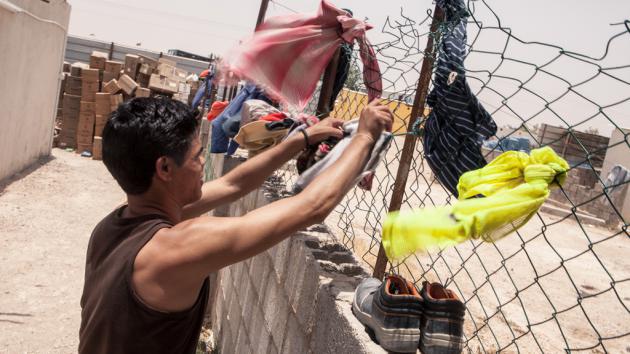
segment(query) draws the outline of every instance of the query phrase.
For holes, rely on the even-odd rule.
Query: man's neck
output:
[[[182,215],[182,207],[174,200],[163,194],[161,195],[149,192],[139,195],[127,195],[128,207],[124,210],[123,215],[125,217],[134,217],[151,214],[157,214],[165,216],[168,219],[175,224],[181,221]]]

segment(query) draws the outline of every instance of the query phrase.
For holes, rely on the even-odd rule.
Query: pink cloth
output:
[[[275,99],[285,102],[303,110],[312,97],[322,73],[342,41],[352,43],[355,39],[359,44],[363,68],[364,83],[368,91],[369,100],[380,97],[382,92],[382,83],[380,69],[373,49],[365,35],[365,31],[373,28],[369,24],[353,18],[345,11],[338,9],[326,0],[322,0],[318,13],[314,15],[299,14],[279,16],[270,18],[259,26],[253,36],[227,55],[223,63],[225,72],[231,72],[240,77],[248,79],[258,84]]]

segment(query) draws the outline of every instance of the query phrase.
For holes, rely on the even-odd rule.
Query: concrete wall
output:
[[[382,349],[370,339],[364,328],[351,313],[351,304],[354,290],[359,281],[367,275],[348,251],[337,242],[324,225],[318,225],[295,235],[257,256],[221,270],[216,276],[211,297],[211,316],[212,328],[220,353],[385,353]],[[214,215],[233,216],[241,215],[285,195],[284,186],[276,184],[272,178],[265,186],[226,208],[216,211]],[[213,155],[211,164],[215,178],[241,163],[242,159]]]
[[[604,181],[613,167],[618,164],[623,166],[628,169],[630,169],[630,129],[621,129],[624,131],[614,130],[611,136],[609,144],[612,147],[607,150],[601,173],[601,177]],[[630,221],[630,192],[627,192],[623,198],[622,205],[622,215],[626,221]]]
[[[30,0],[9,0],[9,2],[41,19],[37,19],[23,12],[12,12],[0,5],[0,181],[30,165],[39,158],[50,154],[52,143],[53,129],[61,75],[64,50],[70,13],[70,6],[65,0],[53,0],[49,2]],[[61,27],[46,21],[57,22]]]

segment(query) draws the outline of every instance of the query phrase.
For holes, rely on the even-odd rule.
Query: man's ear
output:
[[[156,160],[155,167],[155,176],[159,179],[163,181],[169,181],[172,179],[173,167],[174,162],[170,157],[162,156]]]

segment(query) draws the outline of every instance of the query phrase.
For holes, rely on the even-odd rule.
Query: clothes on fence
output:
[[[277,113],[281,113],[278,109],[274,107],[266,101],[255,99],[251,99],[244,102],[242,110],[241,109],[240,125],[244,125],[254,121],[257,121],[268,115]]]
[[[241,110],[244,102],[250,99],[256,99],[264,97],[261,90],[255,84],[247,83],[217,118],[212,121],[211,148],[211,153],[228,153],[229,156],[234,153],[239,146],[235,143],[230,143],[230,137],[235,135],[238,131],[238,126],[240,126]],[[227,124],[225,128],[226,123],[230,118],[233,123],[236,119],[236,131],[234,131],[234,135],[229,136],[226,132],[226,130],[232,132],[233,128],[231,124]]]
[[[510,151],[503,153],[483,168],[465,173],[461,176],[458,186],[459,198],[455,205],[408,211],[389,213],[384,221],[382,242],[387,255],[392,260],[398,260],[415,252],[435,248],[442,248],[460,243],[466,240],[479,238],[487,242],[494,242],[523,226],[538,211],[549,195],[550,184],[563,184],[570,166],[549,147],[531,150],[530,156],[524,152]]]
[[[495,122],[474,95],[466,80],[464,62],[466,55],[466,22],[468,14],[463,0],[438,0],[437,5],[444,9],[447,21],[448,32],[444,37],[440,46],[434,80],[434,87],[427,99],[427,104],[433,108],[425,124],[424,137],[424,152],[429,165],[442,185],[457,197],[457,185],[459,178],[463,173],[483,167],[486,162],[480,150],[483,141],[496,133],[497,128]]]
[[[264,95],[263,91],[259,87],[251,85],[243,88],[231,103],[234,102],[235,106],[234,114],[228,116],[222,126],[225,133],[228,137],[232,138],[237,134],[242,122],[243,114],[243,109],[251,107],[258,107],[259,100],[266,103],[265,109],[271,113],[270,109],[273,108],[276,113],[278,110],[269,105],[272,101]],[[251,105],[247,102],[255,100]],[[236,109],[240,103],[240,108]]]
[[[266,129],[271,131],[284,130],[288,130],[292,128],[296,123],[295,121],[289,118],[285,118],[285,119],[277,121],[267,122],[265,124]]]
[[[276,145],[282,141],[288,132],[288,128],[282,129],[271,130],[266,127],[266,125],[271,123],[261,120],[260,121],[256,121],[243,125],[234,139],[241,147],[250,151],[258,151],[266,149]]]
[[[348,77],[350,70],[351,61],[352,61],[353,44],[344,42],[340,47],[340,55],[335,78],[333,85],[332,93],[328,108],[332,112],[334,108],[336,100],[339,94],[343,88]]]
[[[611,170],[608,174],[605,182],[605,186],[608,187],[614,186],[618,187],[625,183],[630,182],[630,171],[621,165],[617,164]],[[616,187],[611,188],[614,190]]]
[[[321,75],[337,49],[343,42],[352,43],[356,40],[359,44],[363,68],[364,83],[370,100],[380,96],[382,92],[381,74],[374,50],[365,36],[365,32],[373,27],[360,20],[350,17],[348,12],[338,9],[327,1],[322,0],[318,13],[314,15],[298,14],[278,16],[270,18],[259,26],[253,36],[229,53],[223,62],[225,72],[232,72],[239,76],[262,85],[271,96],[281,102],[295,106],[298,110],[302,110],[311,99]]]
[[[212,103],[211,108],[206,118],[210,121],[214,120],[217,117],[223,112],[228,105],[230,103],[227,101],[216,101]]]
[[[210,94],[212,90],[212,83],[215,75],[214,70],[208,70],[203,71],[200,77],[205,78],[204,81],[199,88],[194,97],[192,103],[192,107],[193,109],[197,108],[204,98],[206,99],[210,98]],[[205,109],[205,103],[202,108]]]
[[[262,117],[259,119],[262,120],[272,122],[277,121],[281,121],[287,118],[287,116],[286,114],[282,112],[277,112],[279,113],[272,113]]]
[[[358,120],[353,120],[344,124],[344,136],[324,158],[318,161],[300,175],[293,188],[296,193],[301,191],[305,188],[321,173],[339,159],[345,150],[349,145],[357,130],[358,126]],[[392,138],[392,134],[388,132],[383,132],[373,147],[369,160],[360,175],[356,178],[355,183],[359,183],[363,178],[368,177],[373,174],[379,163],[386,153],[391,143]]]

